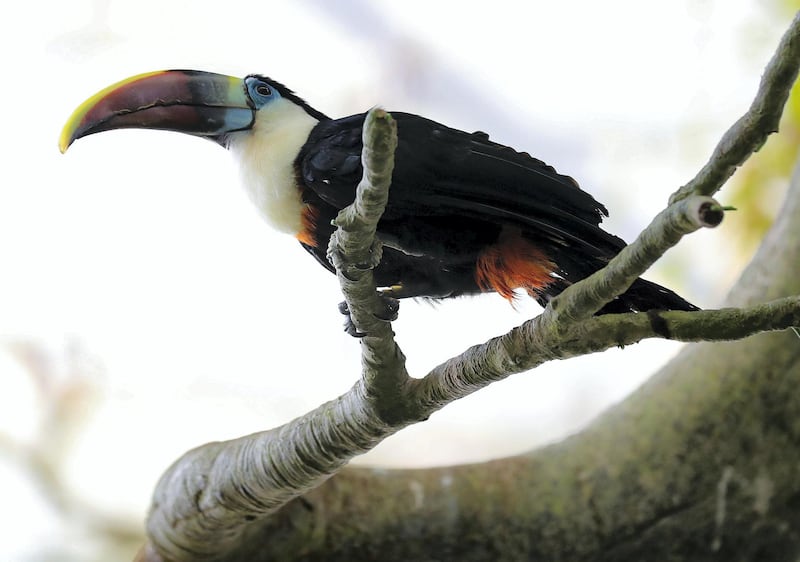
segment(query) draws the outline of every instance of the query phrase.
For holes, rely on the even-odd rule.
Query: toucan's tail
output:
[[[644,312],[651,310],[668,310],[691,311],[700,310],[697,306],[693,305],[671,290],[652,282],[640,278],[636,280],[626,292],[610,302],[599,311],[597,315],[633,311]]]
[[[651,310],[669,310],[690,311],[701,310],[696,306],[690,303],[671,290],[652,282],[639,278],[631,286],[627,291],[608,303],[599,311],[596,315],[632,312],[645,312]],[[553,284],[548,286],[546,290],[547,294],[538,296],[537,300],[543,307],[554,296],[566,288],[566,284],[561,285]]]

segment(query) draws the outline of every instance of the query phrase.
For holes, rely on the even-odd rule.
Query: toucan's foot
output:
[[[380,307],[375,315],[378,319],[390,322],[395,321],[398,317],[400,303],[398,299],[391,297],[384,293],[379,293]]]
[[[344,326],[344,331],[349,335],[356,338],[362,338],[368,335],[364,332],[360,332],[356,327],[353,321],[352,322],[352,317],[348,314],[345,321]]]
[[[345,315],[344,331],[352,337],[361,338],[367,334],[359,331],[358,331],[353,321],[346,301],[343,301],[338,304],[338,309],[341,314]]]
[[[399,300],[379,292],[380,306],[375,313],[375,317],[384,321],[391,322],[397,319],[399,308]],[[359,331],[356,327],[352,319],[349,308],[345,300],[338,305],[339,312],[346,316],[344,327],[344,331],[350,335],[359,338],[363,337],[367,334]]]

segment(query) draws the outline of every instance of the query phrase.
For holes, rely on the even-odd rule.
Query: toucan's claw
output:
[[[378,309],[373,315],[381,321],[391,322],[397,319],[399,308],[399,301],[382,293],[378,294],[380,305]],[[367,334],[358,330],[354,323],[348,306],[346,301],[343,301],[338,304],[338,309],[340,313],[346,316],[344,327],[345,332],[354,337],[360,338],[366,336]]]
[[[367,335],[367,334],[358,330],[355,324],[352,319],[350,311],[346,301],[343,301],[338,304],[338,309],[341,314],[345,315],[344,331],[352,337],[361,338]]]
[[[379,293],[379,297],[381,302],[381,307],[375,314],[375,318],[389,322],[395,321],[398,317],[399,308],[400,304],[398,299],[393,298],[382,293]]]
[[[345,321],[344,327],[344,331],[349,335],[356,338],[362,338],[368,335],[364,332],[360,332],[357,328],[352,320],[352,317],[348,315]]]

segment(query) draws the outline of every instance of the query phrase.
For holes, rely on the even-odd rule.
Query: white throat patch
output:
[[[294,163],[298,154],[318,120],[309,115],[305,110],[288,100],[282,98],[271,102],[257,112],[253,129],[232,134],[230,138],[229,147],[239,164],[242,182],[250,198],[270,225],[281,232],[297,235],[303,228],[301,217],[304,205],[296,181]]]

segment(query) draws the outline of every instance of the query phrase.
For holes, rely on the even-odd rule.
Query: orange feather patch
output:
[[[545,253],[523,237],[519,231],[510,231],[504,230],[496,243],[485,250],[479,255],[476,265],[475,277],[480,288],[485,291],[493,290],[511,302],[514,298],[514,289],[521,288],[527,291],[531,296],[535,296],[542,289],[555,280],[550,273],[555,270],[556,266]]]
[[[301,218],[302,230],[296,234],[296,237],[299,241],[308,246],[316,247],[318,243],[316,239],[315,234],[319,213],[318,209],[312,205],[306,204],[304,207]]]

